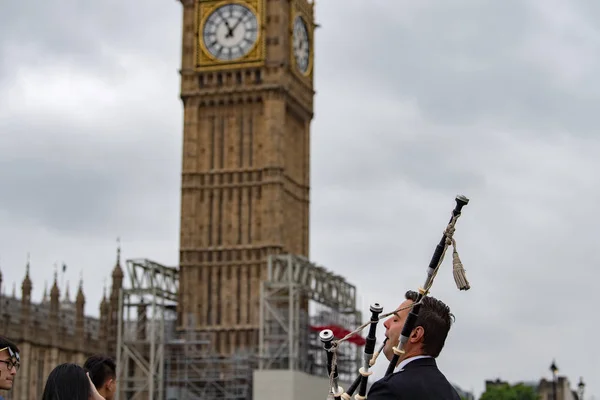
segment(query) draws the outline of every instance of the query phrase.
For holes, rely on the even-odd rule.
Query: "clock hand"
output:
[[[225,21],[225,25],[228,31],[226,35],[227,39],[228,38],[233,36],[233,29],[236,29],[231,27],[230,26],[227,20],[225,18],[224,23]]]
[[[242,21],[244,17],[243,15],[242,17],[241,17],[237,20],[235,24],[232,28],[231,30],[231,34],[233,34],[233,32]]]
[[[231,38],[233,35],[235,29],[236,29],[240,22],[240,20],[239,19],[233,27],[228,27],[230,26],[226,23],[227,24],[228,32],[225,37],[227,38]]]
[[[226,37],[231,37],[233,33],[233,29],[230,26],[228,20],[223,14],[221,10],[220,9],[217,11],[221,17],[224,21],[226,27],[228,31],[228,32],[226,35]]]

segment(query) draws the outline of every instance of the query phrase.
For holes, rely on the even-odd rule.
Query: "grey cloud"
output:
[[[590,125],[599,91],[594,75],[595,68],[590,67],[581,82],[583,91],[574,91],[571,84],[566,87],[558,83],[556,78],[544,73],[550,67],[529,62],[529,53],[536,49],[527,47],[529,37],[536,33],[536,21],[540,16],[523,2],[499,2],[484,5],[471,2],[451,3],[453,5],[433,6],[408,17],[391,13],[383,14],[379,9],[365,10],[364,21],[355,25],[361,46],[354,41],[334,42],[335,35],[322,35],[328,50],[322,54],[330,60],[322,61],[320,67],[331,75],[337,85],[353,85],[364,70],[368,70],[372,77],[368,83],[373,97],[382,92],[391,97],[414,98],[428,120],[447,125],[463,124],[493,118],[495,124],[509,128],[524,127],[544,128],[552,132],[559,129],[588,134],[593,132]],[[335,32],[348,22],[343,19],[336,21],[323,21],[323,31]],[[541,42],[548,47],[556,46],[561,38],[541,36]],[[585,56],[585,52],[575,52],[565,56]],[[333,72],[339,65],[342,71]],[[552,58],[545,63],[552,64]]]
[[[4,79],[14,80],[16,73],[22,69],[39,69],[56,64],[67,64],[82,71],[92,71],[99,75],[115,79],[135,73],[142,73],[146,70],[155,70],[157,65],[168,63],[172,78],[176,78],[175,71],[179,67],[181,10],[176,6],[165,7],[156,2],[145,3],[142,8],[134,2],[105,1],[102,6],[94,3],[71,0],[61,0],[57,2],[41,2],[3,5],[0,17],[0,88]],[[131,72],[122,57],[146,57],[146,64]],[[15,69],[14,65],[21,65],[20,69]],[[156,18],[158,12],[163,18]]]
[[[94,130],[92,126],[82,126],[76,123],[65,124],[40,123],[21,121],[10,121],[2,128],[16,135],[17,141],[5,143],[0,151],[0,182],[7,189],[0,198],[0,208],[11,210],[12,218],[32,219],[43,226],[70,233],[81,231],[104,233],[115,232],[119,226],[125,226],[131,234],[142,235],[150,239],[160,232],[160,225],[170,218],[177,218],[178,210],[177,195],[179,177],[177,164],[169,162],[179,149],[167,131],[161,131],[158,124],[154,125],[155,133],[149,135],[151,121],[138,125],[139,139],[132,142],[119,142],[116,135],[104,140],[102,130]],[[122,128],[113,133],[119,133],[123,138],[131,132],[126,126],[130,124],[125,118]],[[54,139],[35,144],[40,133]],[[176,194],[171,196],[163,196],[166,191]]]
[[[114,0],[106,1],[101,5],[73,0],[61,0],[53,2],[36,2],[27,6],[7,3],[3,7],[3,12],[0,18],[4,41],[13,43],[17,41],[23,44],[33,45],[45,54],[60,58],[71,55],[88,55],[101,58],[107,48],[115,48],[121,51],[135,51],[154,54],[158,47],[162,50],[169,48],[178,50],[178,45],[173,46],[179,39],[181,10],[176,7],[164,7],[158,2],[148,2],[142,7],[133,2],[124,3]],[[162,18],[155,18],[158,12]]]
[[[316,2],[321,28],[317,31],[316,114],[312,135],[311,259],[355,283],[364,308],[378,300],[389,310],[397,306],[406,290],[417,288],[452,208],[454,195],[462,192],[472,199],[457,227],[458,248],[473,288],[468,293],[457,292],[452,279],[449,254],[432,293],[446,301],[458,317],[440,362],[449,377],[463,387],[481,392],[484,379],[535,380],[545,373],[554,356],[570,379],[588,375],[589,393],[599,393],[591,377],[599,375],[591,334],[597,330],[594,316],[596,269],[595,212],[599,198],[597,173],[600,144],[594,137],[598,83],[587,75],[598,64],[597,47],[585,32],[597,31],[597,9],[560,9],[558,17],[537,3],[464,1],[449,3],[426,0],[390,6],[383,0],[366,7],[364,1]],[[35,254],[35,270],[43,279],[51,277],[53,261],[64,259],[74,267],[68,278],[74,283],[79,268],[85,268],[89,312],[96,313],[102,279],[108,275],[114,262],[114,237],[123,236],[127,257],[148,257],[171,265],[177,262],[181,136],[181,106],[178,97],[181,5],[157,0],[143,3],[65,1],[39,4],[7,3],[0,14],[0,86],[3,90],[0,102],[0,231],[2,271],[8,282],[21,281],[26,251]],[[65,71],[71,74],[73,95],[49,92],[65,82]],[[43,285],[35,282],[38,298]]]
[[[352,105],[358,99],[351,97],[344,98],[337,96],[335,91],[327,95],[323,101],[338,104],[338,109],[332,111],[324,121],[315,121],[315,130],[329,132],[327,138],[316,137],[312,140],[315,161],[313,165],[313,182],[318,185],[335,186],[342,182],[345,190],[360,196],[362,192],[374,189],[381,190],[394,185],[403,180],[433,190],[444,190],[456,188],[467,190],[485,185],[484,171],[467,167],[472,150],[468,147],[473,141],[482,146],[487,146],[476,138],[477,132],[472,128],[455,129],[423,122],[418,109],[415,116],[401,116],[402,109],[408,106],[400,102],[395,108],[378,109],[378,105],[388,101],[388,96],[369,103],[374,107],[366,106],[366,102],[359,105]],[[336,153],[329,152],[329,146],[336,146]]]
[[[37,158],[22,158],[17,162],[5,163],[0,164],[1,171],[0,180],[9,187],[17,189],[4,194],[0,202],[0,207],[12,210],[13,216],[20,216],[33,219],[45,225],[53,226],[60,230],[66,228],[75,230],[86,229],[97,229],[99,224],[107,221],[117,208],[118,203],[114,197],[113,177],[109,175],[100,175],[87,169],[75,172],[67,165],[58,166]],[[19,175],[14,174],[18,169]]]

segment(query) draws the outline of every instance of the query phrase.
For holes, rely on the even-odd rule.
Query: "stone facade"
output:
[[[538,395],[539,400],[554,400],[554,389],[552,381],[543,378],[538,382],[519,382],[527,386],[532,387]],[[563,376],[558,376],[556,382],[556,391],[557,393],[556,400],[580,400],[576,391],[572,389],[569,379]],[[507,385],[508,382],[497,379],[495,380],[487,380],[485,383],[486,390],[491,387]]]
[[[557,393],[556,400],[579,400],[579,397],[576,391],[571,388],[570,382],[568,378],[563,376],[558,376],[556,382],[556,391]],[[553,393],[553,383],[551,380],[541,379],[538,386],[538,390],[537,390],[540,400],[554,400]]]
[[[109,296],[104,295],[99,308],[99,318],[84,316],[85,295],[80,281],[74,302],[70,298],[68,287],[61,299],[56,272],[49,296],[45,292],[42,301],[38,303],[32,301],[31,296],[33,284],[29,272],[29,264],[27,264],[26,271],[21,287],[21,299],[14,293],[9,296],[4,294],[0,296],[0,319],[2,323],[1,334],[19,345],[21,358],[21,367],[17,374],[12,391],[0,392],[7,400],[37,400],[41,398],[46,378],[54,367],[65,362],[74,362],[82,365],[86,358],[95,353],[104,353],[115,357],[117,342],[118,293],[122,285],[123,273],[118,255],[117,262],[112,273],[112,284]]]
[[[300,13],[308,20],[311,39],[314,26],[313,2],[305,0],[280,1],[264,0],[246,0],[258,7],[262,28],[258,46],[264,46],[264,60],[252,63],[198,64],[198,15],[203,15],[199,7],[210,7],[215,1],[183,1],[183,29],[181,87],[184,117],[180,237],[180,294],[178,314],[179,327],[192,327],[212,334],[217,352],[225,355],[245,349],[256,351],[258,340],[260,288],[267,275],[266,257],[271,254],[291,253],[308,257],[309,247],[310,125],[313,115],[313,73],[298,74],[291,59],[291,25],[294,16]]]

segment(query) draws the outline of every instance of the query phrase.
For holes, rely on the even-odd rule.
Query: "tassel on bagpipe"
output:
[[[452,216],[442,237],[437,245],[427,270],[427,277],[423,287],[419,288],[417,300],[413,303],[403,327],[398,346],[393,347],[394,356],[390,362],[386,371],[386,376],[392,374],[401,357],[404,352],[404,348],[415,325],[421,306],[421,299],[428,294],[448,246],[454,242],[453,235],[455,228],[456,221],[461,214],[462,209],[470,201],[465,197],[460,195],[455,198],[456,206],[452,212]],[[459,285],[459,290],[468,290],[470,287],[465,279],[466,284]],[[454,251],[455,259],[458,259],[458,254]],[[456,270],[455,275],[456,280]]]
[[[334,341],[333,332],[329,330],[321,331],[320,336],[327,354],[327,369],[330,380],[330,395],[336,400],[350,400],[353,393],[358,388],[358,392],[355,396],[355,400],[363,400],[367,398],[366,393],[368,378],[373,372],[368,370],[375,362],[377,357],[385,345],[387,338],[377,352],[373,354],[376,340],[375,336],[377,325],[380,320],[396,313],[399,309],[381,316],[383,309],[379,304],[375,303],[370,308],[372,315],[370,321],[361,326],[341,339]],[[401,333],[398,346],[393,347],[393,356],[389,363],[385,376],[391,375],[405,351],[404,349],[410,335],[415,326],[419,313],[423,297],[427,296],[444,258],[448,246],[453,245],[453,273],[455,282],[459,290],[469,290],[470,286],[458,254],[454,237],[455,225],[462,212],[462,208],[469,203],[469,199],[461,195],[455,197],[456,205],[452,212],[452,215],[440,241],[437,245],[427,270],[427,276],[424,286],[418,290],[417,300],[409,306],[410,310]],[[367,325],[371,325],[366,341],[362,366],[357,377],[345,393],[338,383],[337,364],[337,348],[340,343],[363,330]]]

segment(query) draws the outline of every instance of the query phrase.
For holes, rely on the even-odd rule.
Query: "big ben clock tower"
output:
[[[181,0],[184,6],[181,81],[181,96],[184,108],[184,129],[181,197],[179,326],[212,333],[215,350],[224,356],[243,348],[255,349],[258,342],[260,285],[266,278],[266,257],[271,254],[291,253],[308,257],[309,236],[310,123],[313,116],[313,62],[314,2],[306,0]]]

